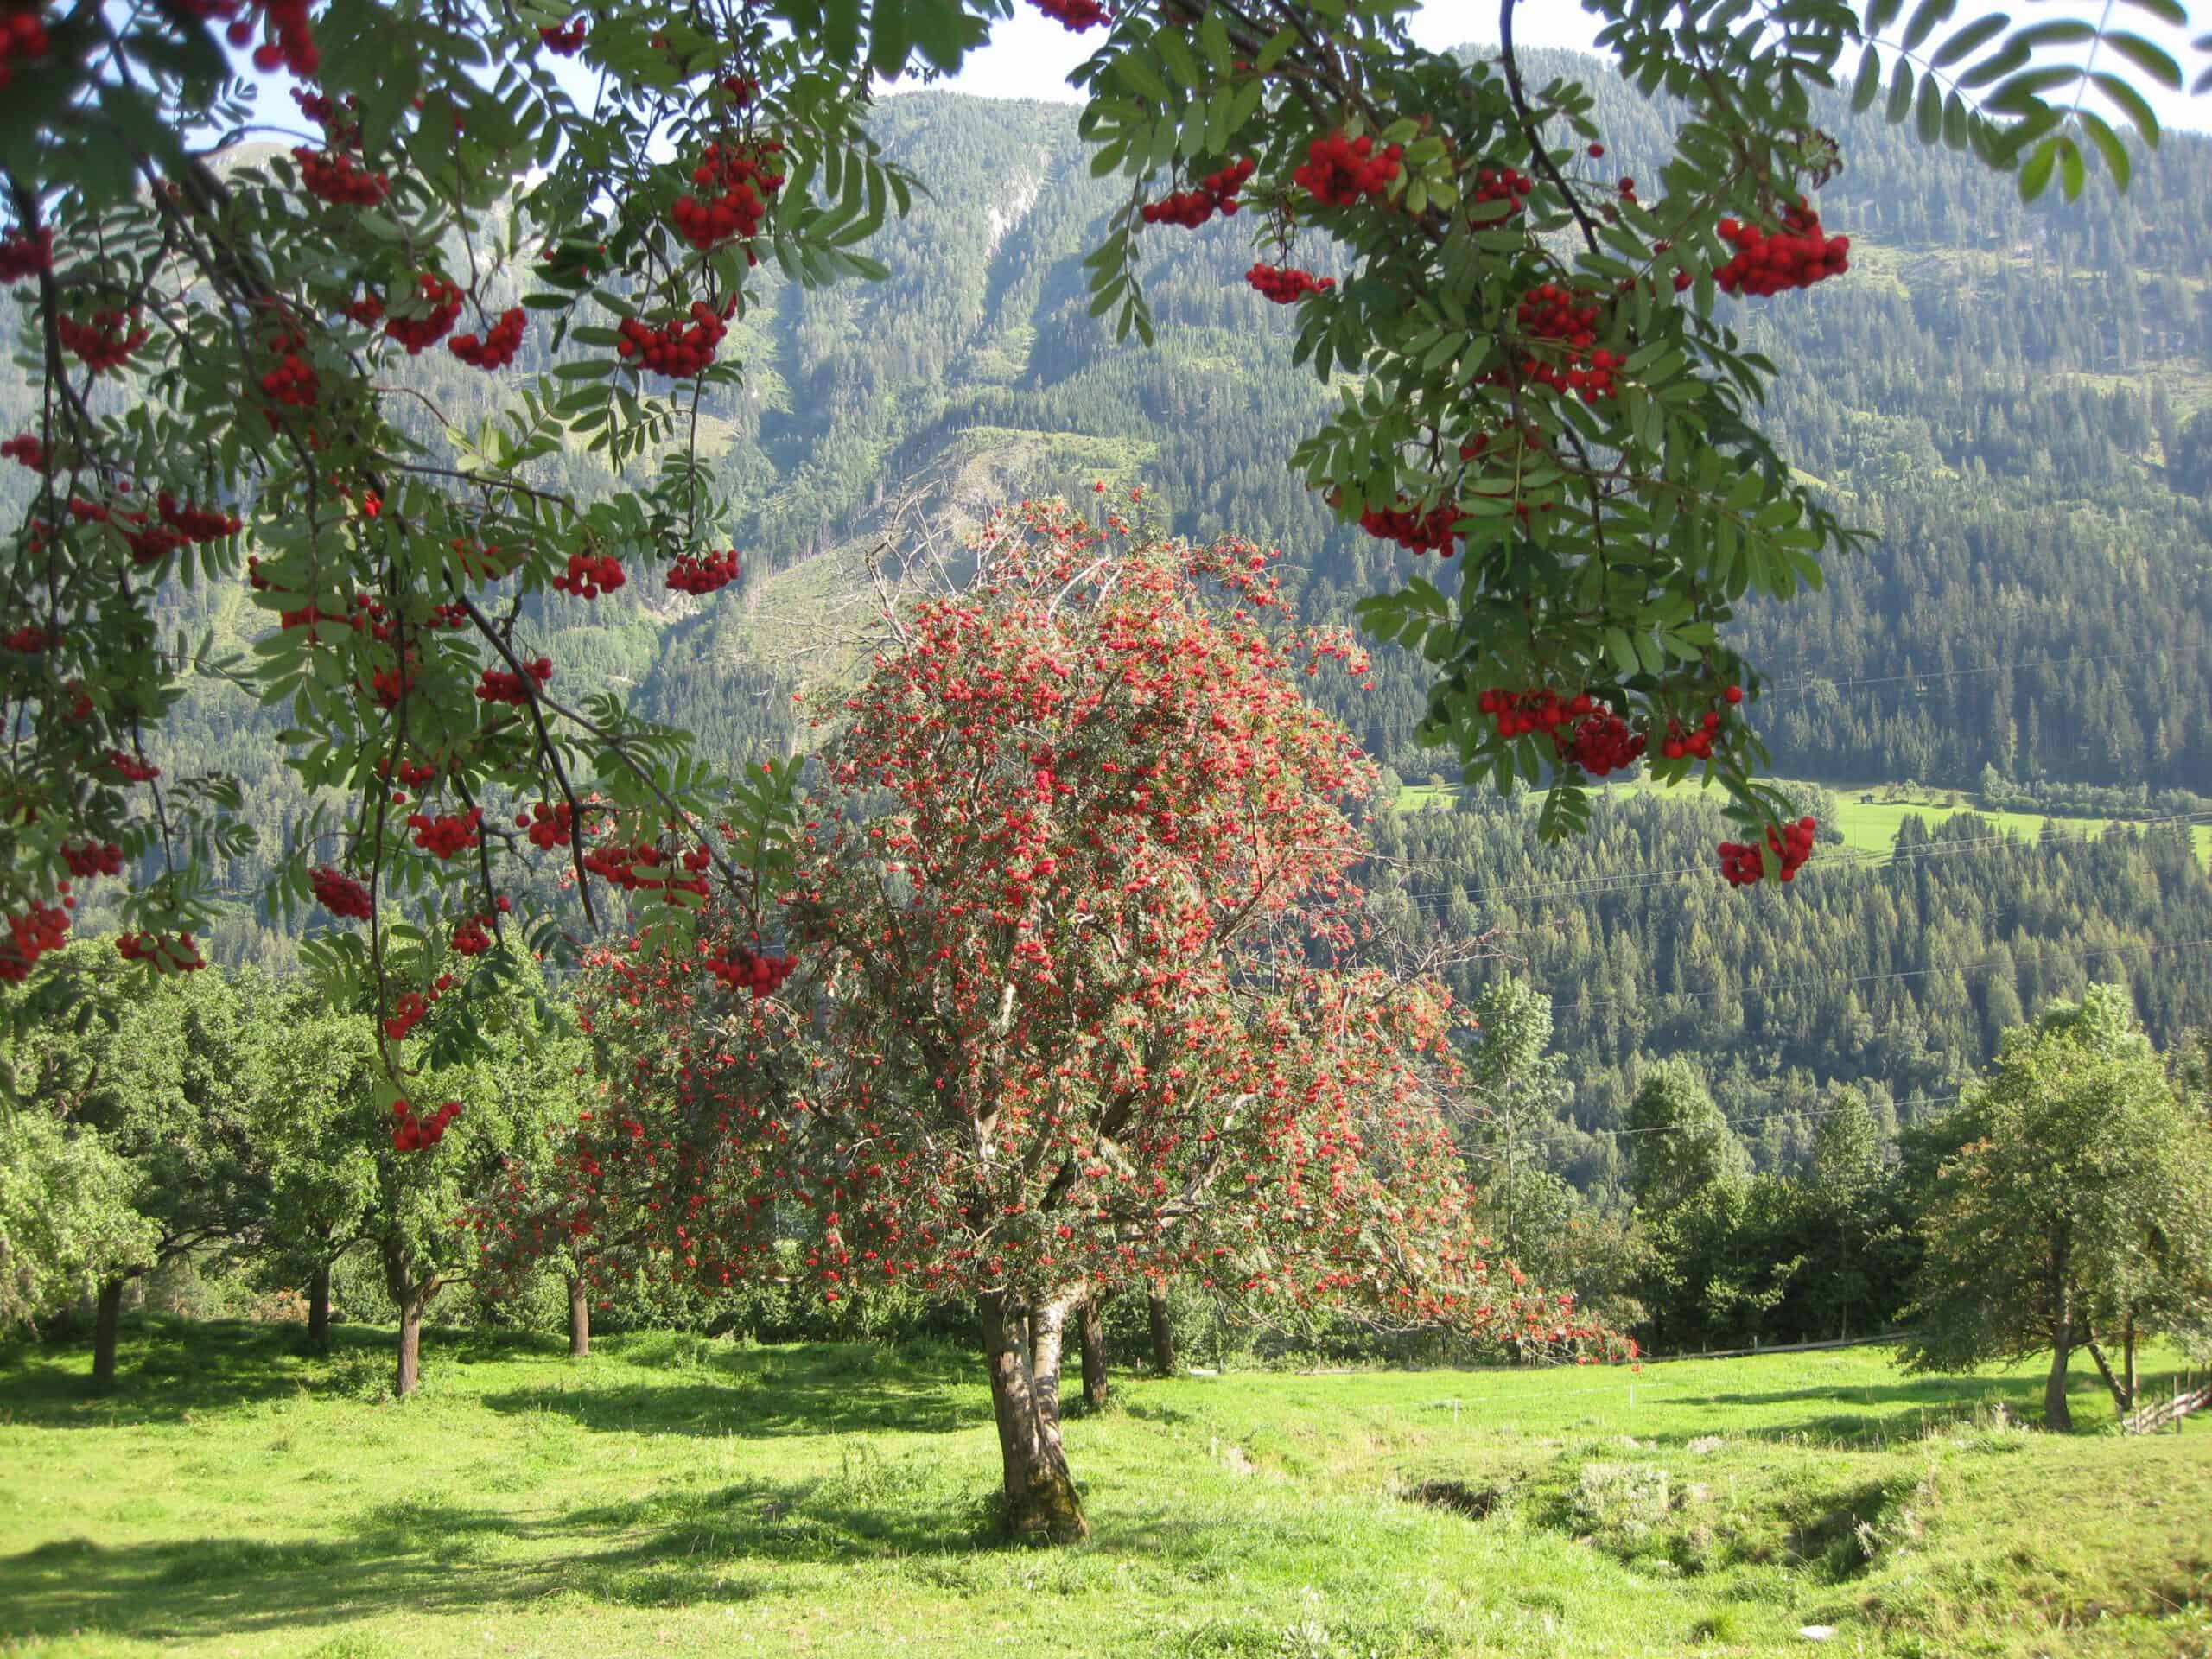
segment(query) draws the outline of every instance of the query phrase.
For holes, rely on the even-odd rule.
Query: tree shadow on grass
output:
[[[19,1344],[0,1355],[0,1418],[48,1429],[176,1424],[200,1414],[278,1399],[372,1391],[388,1386],[393,1363],[393,1333],[372,1325],[334,1325],[327,1351],[310,1348],[303,1325],[191,1320],[157,1316],[125,1321],[119,1337],[116,1390],[104,1398],[91,1392],[89,1344]],[[565,1353],[565,1343],[549,1336],[431,1326],[425,1333],[425,1353],[433,1367]]]
[[[1711,1391],[1695,1395],[1653,1392],[1654,1402],[1669,1409],[1700,1407],[1726,1408],[1732,1411],[1802,1404],[1832,1407],[1794,1421],[1768,1421],[1738,1433],[1740,1438],[1772,1438],[1796,1433],[1812,1434],[1840,1441],[1889,1442],[1917,1437],[1930,1429],[1974,1419],[1991,1407],[2001,1404],[2016,1416],[2040,1420],[2042,1379],[1993,1376],[1934,1376],[1882,1384],[1840,1383],[1764,1392]],[[2110,1395],[2097,1376],[2076,1374],[2069,1378],[2069,1399],[2108,1404]],[[1638,1438],[1662,1444],[1685,1442],[1704,1433],[1693,1426],[1678,1429],[1637,1430]],[[2094,1427],[2094,1413],[2075,1413],[2082,1427]]]
[[[982,1506],[931,1482],[927,1470],[906,1478],[880,1463],[795,1484],[754,1481],[671,1491],[543,1516],[421,1500],[397,1500],[366,1511],[344,1537],[281,1541],[229,1536],[106,1547],[82,1538],[56,1541],[0,1560],[0,1643],[74,1631],[163,1643],[315,1629],[407,1612],[431,1616],[479,1613],[564,1596],[609,1606],[677,1606],[743,1601],[795,1587],[791,1575],[874,1560],[969,1557],[989,1543]]]
[[[690,1363],[669,1380],[517,1389],[485,1395],[481,1403],[496,1413],[552,1411],[592,1430],[758,1437],[886,1432],[925,1434],[951,1433],[982,1427],[992,1420],[979,1373],[969,1386],[942,1357],[906,1358],[866,1344],[823,1344],[775,1350],[736,1350]]]

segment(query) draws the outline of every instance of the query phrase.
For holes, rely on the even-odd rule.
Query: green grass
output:
[[[1859,796],[1880,791],[1881,785],[1815,783],[1834,793],[1839,805],[1833,822],[1841,831],[1846,846],[1853,852],[1886,855],[1891,850],[1898,830],[1907,815],[1919,815],[1931,830],[1954,816],[1968,812],[1990,823],[1993,833],[2011,834],[2031,841],[2039,837],[2047,821],[2057,833],[2085,838],[2099,836],[2115,820],[2101,817],[1984,810],[1969,804],[1952,805],[1948,792],[1926,794],[1908,799],[1862,802]],[[1452,807],[1461,794],[1458,785],[1405,785],[1395,803],[1401,811]],[[2192,825],[2192,835],[2200,859],[2212,868],[2212,823]],[[1657,789],[1649,779],[1640,776],[1628,783],[1605,786],[1643,791]],[[1520,798],[1531,808],[1542,798],[1539,791],[1526,791]],[[1684,785],[1685,799],[1696,785]]]
[[[2037,1395],[2029,1371],[1967,1380],[1903,1379],[1877,1350],[1601,1370],[1116,1378],[1116,1403],[1068,1428],[1096,1538],[1058,1554],[999,1547],[988,1530],[996,1445],[976,1361],[948,1351],[854,1345],[765,1349],[670,1337],[636,1337],[575,1363],[550,1344],[431,1334],[424,1395],[403,1407],[383,1400],[380,1333],[346,1328],[334,1358],[309,1361],[269,1328],[171,1327],[128,1336],[120,1395],[88,1402],[82,1351],[30,1350],[0,1366],[0,1651],[43,1656],[788,1655],[1433,1656],[2196,1654],[2212,1639],[2212,1428],[2137,1440],[2091,1431],[2061,1439],[1993,1425],[1995,1405],[2025,1408]],[[2110,1417],[2085,1376],[2078,1410],[2090,1425]],[[1826,1650],[1795,1634],[1814,1622],[1840,1627]],[[1422,1486],[1483,1516],[1413,1499]]]

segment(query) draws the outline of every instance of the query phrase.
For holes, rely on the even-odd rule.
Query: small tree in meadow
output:
[[[2071,1427],[2066,1384],[2072,1352],[2086,1346],[2124,1412],[2133,1405],[2135,1344],[2154,1332],[2198,1343],[2212,1333],[2212,1132],[2181,1106],[2120,987],[2094,986],[2079,1004],[2054,1007],[2035,1025],[2009,1032],[1990,1073],[1942,1126],[1953,1151],[1938,1166],[1923,1198],[1923,1262],[1914,1287],[1917,1331],[1904,1349],[1910,1370],[1950,1369],[2049,1353],[2044,1421],[2054,1430]],[[2105,1351],[2118,1346],[2120,1370]]]
[[[775,1268],[777,1237],[798,1235],[826,1299],[900,1284],[977,1310],[1001,1448],[1006,1525],[1018,1535],[1065,1539],[1087,1529],[1062,1445],[1058,1385],[1065,1322],[1085,1299],[1173,1275],[1267,1304],[1352,1303],[1390,1321],[1442,1323],[1559,1343],[1580,1329],[1564,1300],[1501,1295],[1475,1232],[1442,1100],[1457,1016],[1440,987],[1345,965],[1357,914],[1347,878],[1364,844],[1344,808],[1370,789],[1374,772],[1340,727],[1300,695],[1304,675],[1356,653],[1334,637],[1287,635],[1263,552],[1244,543],[1141,542],[1042,505],[997,521],[980,537],[970,588],[903,610],[862,686],[843,701],[824,760],[831,786],[799,849],[785,913],[808,969],[804,997],[779,992],[790,960],[734,940],[691,962],[647,961],[617,971],[594,1017],[664,1033],[637,1044],[573,1172],[592,1198],[566,1224],[593,1227],[592,1205],[652,1218],[667,1259],[715,1284]]]
[[[49,1286],[81,1278],[95,1298],[93,1389],[105,1394],[115,1382],[119,1315],[128,1283],[181,1254],[251,1236],[266,1215],[266,1171],[249,1118],[255,1083],[251,1009],[267,992],[258,979],[238,989],[218,974],[195,973],[149,987],[105,940],[86,940],[51,954],[8,1000],[11,1029],[5,1052],[8,1111],[47,1118],[50,1128],[19,1128],[11,1138],[10,1182],[35,1211],[41,1185],[54,1211],[36,1230],[54,1253],[36,1274]]]
[[[329,1338],[331,1270],[340,1257],[362,1242],[376,1213],[379,1147],[389,1154],[387,1125],[378,1123],[374,1084],[381,1072],[369,1019],[330,1009],[315,989],[300,985],[282,997],[256,1033],[261,1046],[257,1128],[269,1167],[270,1193],[263,1245],[278,1268],[299,1274],[308,1287],[309,1340],[321,1347]]]

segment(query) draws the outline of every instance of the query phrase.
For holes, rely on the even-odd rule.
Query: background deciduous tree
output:
[[[2072,1353],[2088,1347],[2124,1411],[2132,1404],[2134,1342],[2155,1332],[2197,1345],[2212,1335],[2205,1291],[2212,1260],[2211,1131],[2182,1108],[2123,995],[2102,985],[2010,1034],[1991,1071],[1941,1126],[1941,1143],[1950,1149],[1933,1174],[1919,1223],[1925,1254],[1914,1288],[1916,1332],[1903,1351],[1907,1366],[1926,1370],[2050,1353],[2044,1421],[2054,1430],[2071,1427],[2066,1387]]]

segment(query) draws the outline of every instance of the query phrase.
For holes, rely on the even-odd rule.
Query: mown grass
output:
[[[1325,1656],[1643,1654],[2184,1655],[2212,1644],[2212,1431],[2132,1440],[2094,1431],[2054,1438],[2000,1425],[2037,1397],[2029,1370],[1975,1379],[1904,1379],[1877,1350],[1606,1370],[1116,1378],[1116,1404],[1068,1431],[1096,1536],[1057,1554],[1000,1547],[989,1531],[996,1445],[974,1360],[944,1349],[760,1348],[661,1336],[610,1342],[579,1363],[549,1343],[432,1334],[424,1395],[403,1408],[385,1399],[382,1333],[346,1328],[332,1358],[305,1358],[278,1329],[164,1326],[127,1341],[121,1393],[90,1402],[83,1353],[30,1349],[0,1364],[0,1649],[31,1656],[306,1655],[340,1659],[448,1655],[944,1654]],[[1811,1623],[1839,1629],[1825,1650],[1796,1634]],[[2109,1422],[2085,1376],[2081,1416]]]

